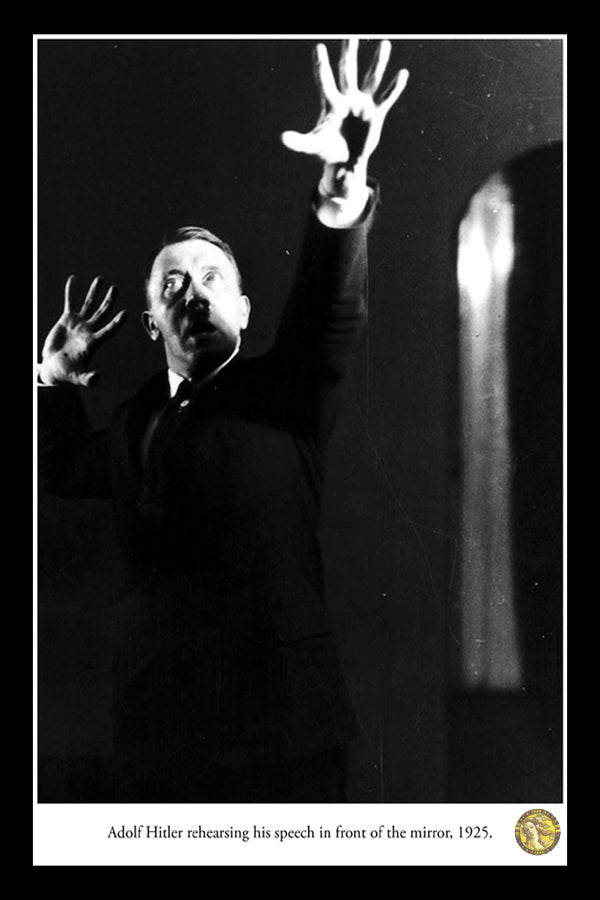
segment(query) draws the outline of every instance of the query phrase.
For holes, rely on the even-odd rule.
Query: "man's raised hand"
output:
[[[39,372],[42,382],[49,385],[70,384],[85,386],[93,385],[99,377],[99,371],[90,369],[91,358],[96,350],[118,330],[125,320],[127,314],[124,309],[108,320],[116,295],[116,288],[112,285],[99,303],[102,280],[99,276],[92,282],[79,312],[74,310],[72,293],[76,276],[70,275],[65,285],[65,297],[62,315],[47,336],[42,352],[42,362]]]
[[[319,158],[336,178],[358,170],[366,172],[367,161],[378,145],[386,116],[405,88],[408,78],[408,70],[401,69],[381,93],[380,89],[391,51],[391,43],[386,40],[379,42],[373,60],[360,85],[358,75],[358,39],[350,39],[342,42],[337,83],[332,70],[326,46],[319,43],[315,49],[315,77],[322,101],[321,115],[313,130],[305,134],[294,131],[285,131],[280,137],[287,148]]]

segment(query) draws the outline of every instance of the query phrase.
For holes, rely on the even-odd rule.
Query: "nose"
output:
[[[201,312],[207,314],[209,311],[209,300],[199,291],[195,288],[193,284],[190,284],[186,293],[185,300],[185,308],[195,312]]]

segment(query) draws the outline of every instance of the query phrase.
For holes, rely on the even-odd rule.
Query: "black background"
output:
[[[329,601],[337,628],[339,649],[364,732],[354,749],[350,799],[359,802],[439,802],[447,797],[447,728],[448,576],[457,541],[447,518],[448,434],[452,411],[447,378],[453,347],[454,235],[467,198],[484,177],[519,153],[562,137],[562,41],[531,39],[394,40],[390,70],[407,66],[411,75],[405,92],[390,114],[370,172],[381,181],[383,202],[371,240],[370,321],[367,338],[358,353],[330,456],[323,529]],[[319,174],[314,162],[285,150],[278,140],[283,129],[309,130],[320,108],[311,73],[311,41],[294,39],[66,40],[41,39],[38,43],[38,243],[39,345],[61,309],[64,280],[74,271],[81,298],[95,274],[117,284],[130,318],[121,335],[99,352],[102,384],[84,395],[93,424],[104,424],[117,403],[164,363],[159,349],[145,337],[138,319],[143,306],[142,273],[147,254],[169,228],[182,224],[203,224],[232,243],[253,308],[247,351],[267,350],[295,267],[309,195]],[[39,494],[39,742],[42,793],[50,800],[82,800],[98,794],[111,747],[108,713],[111,647],[119,625],[118,558],[108,503],[62,501]],[[372,53],[372,41],[361,44],[361,61]],[[326,41],[336,63],[338,41]]]

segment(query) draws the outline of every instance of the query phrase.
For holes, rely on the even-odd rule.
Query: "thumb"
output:
[[[318,135],[313,132],[304,134],[296,131],[288,130],[281,133],[281,141],[287,148],[293,151],[308,154],[313,154],[317,151],[319,143]]]
[[[349,153],[346,141],[340,133],[326,133],[320,126],[305,134],[295,131],[286,131],[282,133],[281,140],[284,145],[293,151],[316,157],[327,164],[336,164],[348,161]]]
[[[92,387],[96,386],[100,378],[100,374],[101,374],[99,370],[93,370],[81,374],[78,378],[78,383],[85,387]]]

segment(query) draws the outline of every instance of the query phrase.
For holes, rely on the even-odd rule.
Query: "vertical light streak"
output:
[[[511,477],[513,454],[511,446],[507,346],[508,291],[514,258],[514,210],[509,186],[496,174],[475,195],[460,226],[457,271],[459,289],[461,422],[460,427],[462,478],[460,506],[461,532],[460,588],[462,664],[463,683],[468,687],[513,689],[521,685],[522,669],[518,646],[514,604],[513,553],[511,523]]]

